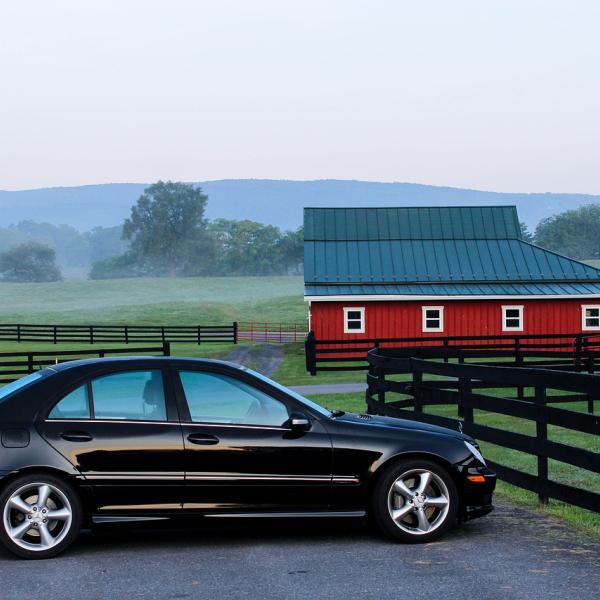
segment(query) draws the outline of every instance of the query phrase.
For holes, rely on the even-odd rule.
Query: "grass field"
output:
[[[548,506],[540,507],[535,494],[500,481],[497,490],[498,495],[516,502],[559,517],[592,535],[600,538],[600,514],[570,506],[552,499]],[[600,475],[556,461],[549,460],[549,476],[552,480],[562,483],[569,484],[600,493]],[[537,458],[533,456],[484,442],[479,442],[485,457],[494,461],[532,474],[536,474]],[[475,422],[528,435],[535,435],[535,422],[479,410],[475,410]],[[316,402],[330,409],[340,409],[353,412],[363,412],[367,409],[363,394],[331,394],[310,397]],[[548,439],[600,452],[600,439],[596,436],[576,432],[553,426],[548,426]],[[433,406],[427,408],[427,412],[444,416],[456,418],[456,406]],[[582,411],[586,411],[586,402],[554,405],[555,406]]]
[[[329,383],[345,383],[362,382],[366,380],[366,370],[359,371],[339,372],[321,372],[316,376],[311,376],[306,370],[304,347],[303,343],[294,343],[286,344],[284,350],[284,360],[281,366],[274,374],[273,378],[284,385],[315,385]]]
[[[60,352],[69,350],[88,351],[95,352],[99,349],[105,347],[113,349],[122,348],[128,350],[128,354],[135,355],[135,351],[136,345],[110,344],[99,344],[95,345],[83,344],[74,344],[28,343],[0,342],[0,353],[12,353],[39,352],[43,351],[56,352],[57,358],[62,353]],[[171,344],[171,355],[202,358],[222,358],[236,347],[234,344],[203,344],[199,346],[196,344]],[[149,343],[142,345],[148,347],[158,347],[161,345]]]
[[[50,283],[0,283],[0,322],[42,323],[117,324],[220,324],[235,321],[265,321],[289,323],[305,323],[308,310],[303,299],[303,281],[301,277],[217,277],[213,278],[144,278],[91,281],[73,281]]]

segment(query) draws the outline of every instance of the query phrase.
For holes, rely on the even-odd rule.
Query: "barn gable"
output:
[[[305,208],[305,297],[309,300],[331,300],[343,298],[395,299],[446,297],[580,297],[600,295],[600,271],[583,263],[556,254],[523,241],[516,208],[511,206],[491,207],[363,208]]]

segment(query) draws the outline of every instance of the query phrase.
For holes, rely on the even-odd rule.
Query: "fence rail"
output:
[[[238,337],[238,327],[236,322],[226,325],[155,326],[151,325],[66,325],[54,324],[50,325],[28,324],[0,324],[0,341],[62,343],[86,343],[90,344],[107,343],[113,344],[120,343],[124,344],[137,343],[161,343],[165,342],[178,343],[237,343]]]
[[[255,342],[270,343],[286,343],[302,341],[306,340],[307,330],[306,324],[294,323],[290,324],[267,322],[238,322],[238,339]]]
[[[548,461],[554,460],[596,473],[600,473],[600,453],[549,439],[548,425],[555,425],[568,430],[600,436],[600,416],[556,407],[550,404],[564,402],[565,397],[581,399],[598,399],[600,392],[600,376],[585,373],[559,372],[542,368],[506,367],[436,362],[421,358],[407,357],[395,349],[374,349],[369,352],[368,388],[366,398],[369,413],[413,419],[456,429],[460,425],[464,432],[486,442],[537,457],[536,474],[527,473],[508,465],[488,461],[501,479],[519,487],[535,492],[543,504],[552,498],[600,513],[600,493],[550,480],[548,474]],[[475,409],[536,422],[536,437],[475,422]],[[513,398],[481,393],[482,388],[534,388],[534,397]],[[444,405],[456,405],[461,419],[431,414],[424,411],[425,406]],[[388,402],[390,393],[402,394],[410,398]],[[410,381],[393,380],[393,376],[410,374]],[[425,380],[425,376],[446,378],[443,382],[435,379]],[[564,392],[558,395],[549,394],[548,390]]]
[[[600,354],[600,335],[575,333],[483,336],[451,336],[322,340],[316,338],[313,332],[308,333],[305,343],[306,369],[312,376],[321,371],[352,371],[368,369],[367,353],[374,348],[403,348],[411,356],[415,356],[415,352],[436,353],[443,360],[480,357],[501,358],[504,365],[507,358],[512,358],[516,366],[523,366],[531,359],[547,358],[549,366],[554,360],[555,368],[565,368],[579,370],[587,370],[591,364],[592,369]]]
[[[115,348],[98,348],[93,350],[85,349],[54,352],[50,351],[0,353],[0,385],[12,382],[27,374],[54,364],[77,359],[126,355],[149,355],[170,356],[170,342],[164,342],[160,346],[150,347],[136,347],[131,349]]]

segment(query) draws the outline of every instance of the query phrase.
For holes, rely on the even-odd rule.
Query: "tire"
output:
[[[42,559],[54,557],[70,546],[76,538],[81,528],[82,511],[80,498],[75,490],[69,483],[55,476],[40,473],[21,476],[10,482],[0,493],[0,542],[12,553],[25,559]]]
[[[414,543],[427,543],[439,538],[455,524],[458,510],[458,495],[455,483],[449,473],[437,463],[426,459],[413,458],[399,461],[387,468],[377,482],[373,490],[372,505],[373,518],[378,527],[385,535],[401,542]]]

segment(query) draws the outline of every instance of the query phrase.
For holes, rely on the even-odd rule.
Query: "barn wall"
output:
[[[581,305],[600,303],[600,298],[596,300],[530,300],[508,301],[494,300],[472,301],[437,301],[415,302],[397,301],[361,302],[312,302],[310,310],[311,314],[311,327],[318,339],[349,339],[397,337],[434,337],[439,336],[535,334],[568,333],[581,332]],[[365,334],[343,334],[343,308],[348,306],[365,307]],[[432,306],[444,306],[444,331],[440,333],[422,333],[422,305]],[[502,305],[524,305],[524,332],[502,332]]]

